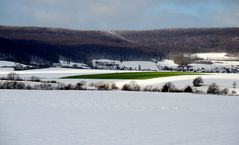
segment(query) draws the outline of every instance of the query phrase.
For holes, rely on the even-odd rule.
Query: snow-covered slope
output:
[[[7,61],[0,61],[0,68],[3,67],[12,67],[16,65],[16,63],[15,62]]]
[[[15,67],[16,65],[20,65],[26,67],[24,66],[28,66],[23,64],[10,61],[6,61],[0,60],[0,68],[3,67]]]
[[[119,91],[115,92],[83,91],[18,91],[0,90],[0,144],[5,145],[238,145],[239,141],[239,97],[227,96],[215,96],[184,94],[171,94],[132,92],[123,92]]]

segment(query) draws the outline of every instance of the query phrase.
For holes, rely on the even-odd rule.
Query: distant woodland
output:
[[[203,52],[227,52],[231,54],[239,54],[239,28],[201,28],[179,29],[148,30],[146,31],[89,31],[73,30],[54,28],[26,27],[0,26],[0,59],[9,60],[30,64],[50,64],[55,63],[62,59],[71,61],[89,63],[93,59],[98,59],[103,58],[107,59],[128,60],[159,60],[173,54],[177,54]]]

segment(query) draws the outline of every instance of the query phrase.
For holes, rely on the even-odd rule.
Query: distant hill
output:
[[[149,60],[153,58],[159,59],[171,54],[203,52],[218,52],[239,53],[239,28],[201,28],[179,29],[148,30],[144,31],[89,31],[73,30],[54,28],[28,27],[0,26],[0,58],[2,59],[16,61],[24,63],[46,63],[51,64],[60,60],[58,59],[64,59],[79,62],[88,62],[92,59],[106,58],[107,59],[130,60]]]

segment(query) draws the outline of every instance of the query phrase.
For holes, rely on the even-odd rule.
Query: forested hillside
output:
[[[50,64],[57,62],[61,59],[65,59],[78,62],[89,62],[93,59],[105,58],[106,59],[129,60],[143,60],[160,59],[172,54],[203,52],[226,52],[234,54],[239,53],[239,28],[212,28],[170,29],[158,30],[136,31],[91,31],[73,30],[54,28],[26,27],[0,26],[0,58],[3,59],[26,63],[44,64],[45,63]]]

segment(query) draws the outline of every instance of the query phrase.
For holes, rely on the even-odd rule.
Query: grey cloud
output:
[[[175,27],[189,27],[222,26],[238,26],[239,1],[237,0],[182,0],[1,0],[0,5],[0,24],[13,25],[24,25],[47,26],[64,27],[76,29],[149,29]],[[186,9],[197,5],[201,5],[200,9],[194,12],[196,15]],[[160,9],[164,4],[169,4],[174,5],[177,9]],[[159,12],[155,13],[151,12],[153,7],[159,7]],[[214,5],[219,6],[220,9],[214,7]],[[182,11],[177,8],[181,7]]]

